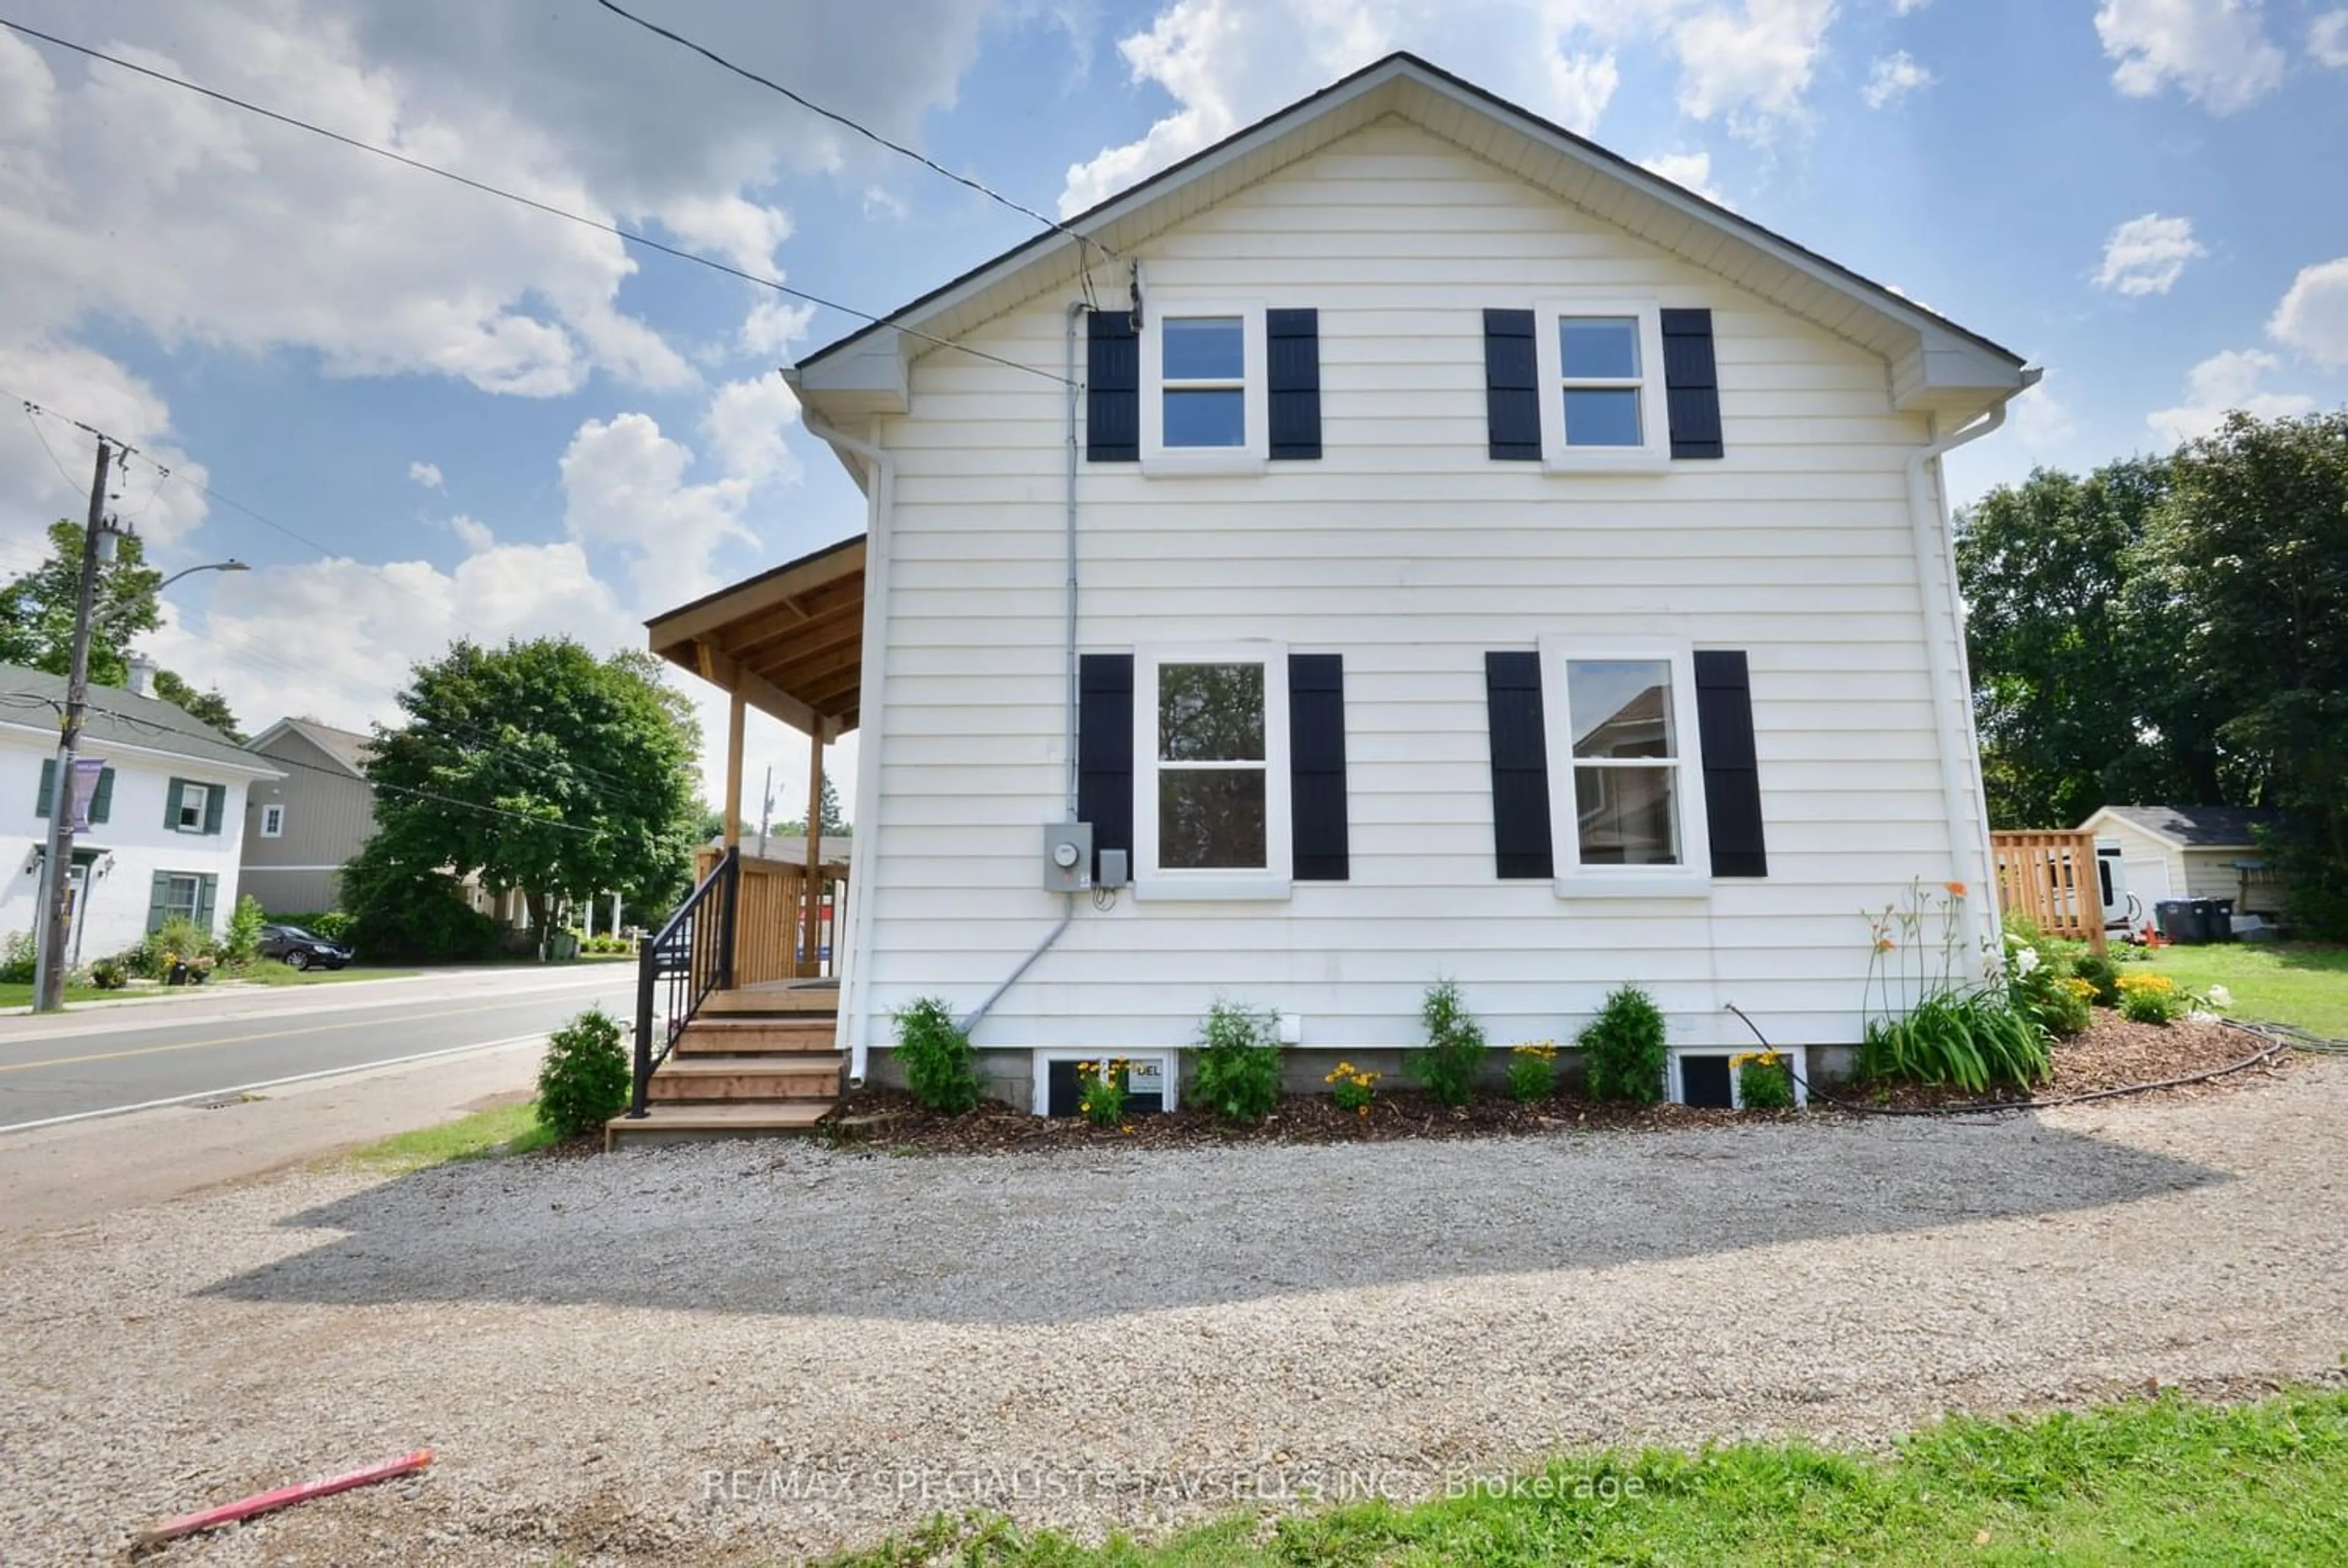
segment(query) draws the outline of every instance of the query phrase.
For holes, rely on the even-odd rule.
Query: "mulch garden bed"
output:
[[[1568,1091],[1540,1102],[1521,1103],[1498,1097],[1480,1097],[1461,1107],[1443,1106],[1416,1090],[1380,1091],[1366,1117],[1341,1111],[1327,1095],[1286,1095],[1261,1123],[1233,1126],[1198,1108],[1131,1115],[1121,1129],[1095,1128],[1080,1118],[1044,1118],[999,1102],[986,1102],[967,1116],[949,1117],[930,1112],[903,1090],[871,1085],[850,1094],[826,1125],[836,1138],[896,1153],[992,1153],[1117,1145],[1158,1149],[1211,1147],[1250,1143],[1349,1143],[1548,1133],[1568,1129],[1657,1130],[1728,1124],[1752,1116],[1667,1103],[1643,1107],[1587,1101]]]
[[[2073,1039],[2055,1042],[2051,1050],[2053,1071],[2048,1081],[2029,1091],[2003,1087],[1978,1093],[1952,1087],[1911,1084],[1851,1085],[1835,1090],[1837,1099],[1875,1108],[1938,1109],[1962,1104],[2044,1102],[2207,1072],[2241,1061],[2262,1050],[2262,1041],[2209,1018],[2189,1017],[2168,1025],[2132,1022],[2099,1007],[2088,1030]],[[2134,1098],[2191,1098],[2232,1091],[2246,1084],[2281,1074],[2291,1059],[2287,1051],[2238,1073],[2148,1091]]]
[[[948,1118],[927,1111],[906,1091],[874,1085],[850,1093],[822,1131],[836,1143],[898,1153],[1004,1153],[1117,1146],[1181,1149],[1257,1143],[1344,1143],[1548,1134],[1568,1130],[1656,1132],[1838,1114],[1838,1106],[1815,1099],[1810,1112],[1738,1112],[1664,1103],[1643,1107],[1589,1101],[1569,1085],[1550,1099],[1527,1103],[1485,1095],[1461,1107],[1447,1107],[1413,1090],[1380,1091],[1366,1117],[1342,1112],[1327,1095],[1287,1095],[1260,1124],[1233,1126],[1198,1108],[1134,1115],[1119,1129],[1096,1128],[1079,1118],[1043,1118],[1000,1102],[986,1102],[968,1115]],[[1987,1102],[2011,1106],[2176,1078],[2230,1065],[2257,1051],[2258,1040],[2209,1020],[2190,1018],[2168,1026],[2133,1023],[2100,1009],[2087,1032],[2053,1047],[2054,1077],[2030,1094],[2006,1088],[1977,1095],[1951,1087],[1839,1085],[1830,1092],[1854,1115],[1869,1109],[1926,1110]],[[2281,1055],[2253,1069],[2198,1083],[2150,1091],[2156,1097],[2189,1097],[2223,1092],[2281,1072],[2289,1058]]]

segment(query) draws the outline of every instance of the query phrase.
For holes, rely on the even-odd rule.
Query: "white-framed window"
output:
[[[1131,1063],[1128,1081],[1128,1096],[1159,1096],[1159,1109],[1169,1112],[1179,1108],[1179,1050],[1169,1049],[1144,1049],[1039,1047],[1031,1050],[1031,1111],[1036,1116],[1051,1115],[1052,1064],[1120,1057]]]
[[[1691,647],[1680,641],[1635,639],[1592,640],[1550,638],[1541,640],[1544,713],[1558,890],[1561,896],[1611,893],[1664,896],[1702,893],[1709,883],[1710,866]]]
[[[285,808],[283,804],[267,804],[261,808],[260,836],[266,838],[277,838],[283,835]]]
[[[1663,470],[1668,466],[1670,445],[1660,307],[1652,302],[1593,301],[1548,301],[1536,307],[1535,349],[1540,386],[1544,461],[1551,469]]]
[[[185,833],[201,833],[204,829],[211,785],[181,780],[179,784],[175,815],[177,830]]]
[[[1674,1103],[1690,1103],[1689,1058],[1699,1060],[1713,1072],[1725,1071],[1731,1109],[1744,1110],[1740,1076],[1730,1064],[1744,1050],[1732,1050],[1715,1047],[1669,1047],[1665,1096]],[[1775,1048],[1787,1060],[1796,1107],[1807,1106],[1808,1058],[1807,1046],[1790,1045]]]
[[[1137,651],[1135,671],[1136,855],[1135,894],[1138,898],[1258,899],[1287,897],[1292,881],[1289,699],[1285,646],[1270,641]]]
[[[201,876],[191,874],[170,874],[168,878],[163,907],[166,917],[181,917],[193,922],[197,917],[201,897]]]
[[[1251,471],[1267,465],[1269,440],[1265,312],[1261,302],[1193,302],[1152,295],[1144,320],[1139,342],[1141,459],[1145,472],[1211,474]]]

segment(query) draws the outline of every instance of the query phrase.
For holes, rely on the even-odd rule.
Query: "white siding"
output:
[[[1949,616],[1928,648],[1902,462],[1929,436],[1923,418],[1892,411],[1884,361],[1548,198],[1422,132],[1391,121],[1372,126],[1151,243],[1143,258],[1148,287],[1320,309],[1324,457],[1239,477],[1148,478],[1130,465],[1085,465],[1081,485],[1082,649],[1261,638],[1344,656],[1352,880],[1299,884],[1284,904],[1079,904],[1072,928],[996,1006],[975,1037],[989,1046],[1184,1044],[1218,995],[1302,1015],[1307,1046],[1411,1044],[1424,986],[1455,977],[1498,1043],[1570,1034],[1615,983],[1650,985],[1684,1043],[1746,1040],[1723,1006],[1735,1001],[1781,1042],[1855,1040],[1869,946],[1861,910],[1955,874],[1927,659],[1956,668]],[[870,1044],[889,1042],[888,1009],[928,993],[973,1008],[1052,927],[1061,900],[1041,890],[1037,828],[1062,810],[1062,390],[1051,382],[942,351],[915,365],[911,413],[880,432],[900,465],[889,538],[884,714],[864,753],[877,781],[877,821],[859,823],[859,897],[872,900],[870,949],[860,957]],[[1531,647],[1541,634],[1664,636],[1749,652],[1771,876],[1716,882],[1707,900],[1560,900],[1548,883],[1495,879],[1484,652]],[[1487,458],[1481,312],[1581,291],[1713,310],[1727,456],[1650,476],[1556,475]],[[994,355],[1057,369],[1066,298],[1052,297],[995,322],[969,340]]]

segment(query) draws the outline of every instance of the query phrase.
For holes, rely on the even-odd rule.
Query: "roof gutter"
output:
[[[1925,617],[1928,673],[1936,726],[1944,813],[1951,835],[1953,879],[1981,891],[1981,897],[1966,902],[1974,928],[1966,935],[1978,951],[1997,953],[1995,876],[1985,795],[1981,789],[1977,733],[1972,708],[1970,662],[1951,521],[1939,463],[1946,455],[2001,429],[2006,420],[2009,401],[2039,383],[2044,372],[2025,367],[2017,387],[1969,423],[1910,453],[1906,461],[1906,479],[1921,604]],[[1940,656],[1937,628],[1943,614],[1955,646],[1953,661]]]
[[[801,424],[808,432],[863,461],[868,470],[868,520],[865,567],[865,615],[859,705],[860,748],[855,820],[865,825],[867,839],[877,845],[885,685],[885,613],[872,613],[886,603],[896,466],[893,456],[876,442],[851,436],[819,419],[801,398]],[[862,972],[872,922],[871,901],[866,895],[865,878],[877,865],[877,855],[864,855],[848,882],[848,935],[839,956],[842,994],[839,1012],[839,1029],[846,1030],[850,1086],[862,1086],[868,1065],[869,988]]]

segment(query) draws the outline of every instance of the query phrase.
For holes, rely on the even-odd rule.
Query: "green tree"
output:
[[[49,527],[50,554],[41,563],[0,588],[0,661],[64,675],[69,670],[86,526],[62,518]],[[134,535],[121,538],[114,562],[100,570],[88,671],[93,684],[118,687],[127,684],[129,655],[135,638],[161,625],[158,589],[165,574],[146,565],[142,542]],[[167,671],[158,672],[155,694],[241,741],[242,737],[225,699],[215,690],[200,693],[181,677]]]
[[[378,728],[366,771],[376,788],[377,833],[370,846],[372,863],[388,877],[479,874],[485,886],[524,893],[533,929],[543,932],[554,905],[617,890],[638,909],[664,908],[686,884],[697,814],[699,729],[684,697],[664,686],[652,657],[632,651],[600,661],[569,639],[542,639],[490,649],[460,641],[443,658],[417,665],[397,701],[408,722],[399,729]]]
[[[2281,825],[2271,840],[2294,921],[2307,935],[2348,938],[2348,411],[2263,422],[2237,412],[2213,435],[2188,444],[2175,458],[2172,497],[2156,518],[2142,558],[2148,593],[2171,606],[2180,632],[2171,653],[2182,682],[2204,712],[2223,716],[2215,730],[2234,803],[2278,807]]]
[[[1961,587],[1968,608],[1968,648],[1992,821],[2003,828],[2068,827],[2113,800],[2182,796],[2194,802],[2216,799],[2208,774],[2207,735],[2177,729],[2167,662],[2157,647],[2161,620],[2129,591],[2135,554],[2170,485],[2166,459],[2130,459],[2109,465],[2085,477],[2041,468],[2020,486],[1997,487],[1959,516],[1957,550]]]

